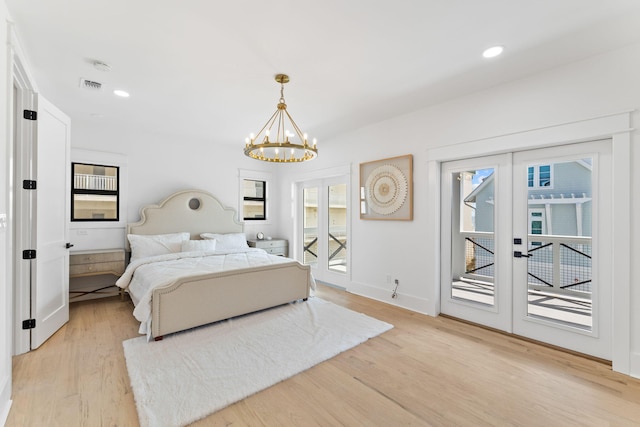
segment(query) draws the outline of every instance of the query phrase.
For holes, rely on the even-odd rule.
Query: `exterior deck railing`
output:
[[[495,262],[494,247],[494,233],[486,232],[462,232],[461,234],[465,242],[464,248],[465,256],[465,276],[470,278],[486,280],[489,279],[493,283],[494,275],[494,266]]]
[[[547,235],[528,235],[528,286],[530,290],[582,298],[591,298],[592,284],[592,261],[591,257],[592,237],[557,236]],[[482,280],[494,283],[495,255],[494,234],[485,232],[461,232],[465,242],[465,270],[464,277],[471,279]]]
[[[347,241],[346,236],[341,233],[336,233],[337,235],[331,233],[327,234],[329,238],[328,243],[330,252],[328,258],[328,262],[330,266],[346,265],[346,259]],[[316,262],[318,257],[317,252],[318,237],[312,234],[305,234],[305,238],[303,246],[303,263],[308,264],[312,264]]]
[[[90,190],[113,191],[117,191],[117,176],[84,174],[74,174],[74,189]]]
[[[571,295],[590,298],[592,281],[592,261],[591,257],[592,237],[555,236],[547,235],[529,235],[528,263],[529,289],[547,292],[551,291],[557,294]]]

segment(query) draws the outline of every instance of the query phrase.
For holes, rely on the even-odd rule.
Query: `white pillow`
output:
[[[182,247],[182,242],[190,239],[190,233],[185,232],[181,233],[177,233],[157,235],[134,235],[130,234],[127,236],[131,247],[131,261],[147,257],[172,253],[177,253],[181,251]]]
[[[182,252],[205,251],[213,251],[216,249],[216,245],[217,241],[215,240],[187,240],[182,242]]]
[[[224,234],[204,233],[199,236],[206,240],[212,240],[212,239],[216,241],[216,250],[240,249],[244,248],[248,248],[246,237],[244,233],[232,233]]]

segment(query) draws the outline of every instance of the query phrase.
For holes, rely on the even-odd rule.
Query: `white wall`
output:
[[[425,246],[431,244],[425,240],[436,225],[428,214],[431,204],[426,194],[439,194],[430,182],[427,167],[427,149],[535,129],[640,108],[640,44],[633,44],[624,48],[463,97],[406,115],[388,120],[330,140],[319,142],[319,156],[314,162],[297,167],[293,172],[281,174],[283,192],[288,186],[288,181],[339,164],[352,163],[352,204],[353,208],[351,248],[352,254],[350,291],[431,314],[437,313],[438,283],[434,283],[432,272],[438,267]],[[410,222],[392,221],[363,221],[358,218],[358,189],[359,183],[359,163],[404,154],[414,154],[414,220]],[[632,283],[631,321],[632,373],[640,377],[640,285]],[[631,194],[633,212],[640,212],[640,174],[633,172]],[[634,224],[631,231],[633,244],[631,259],[637,259],[640,254],[640,228]],[[639,133],[632,132],[632,165],[640,165]],[[400,280],[399,299],[391,299],[392,288],[386,279],[389,274]],[[290,238],[295,234],[289,221],[282,221],[282,235]],[[638,111],[631,117],[635,125],[640,124]],[[282,201],[282,210],[288,206],[289,199]]]
[[[9,116],[10,98],[8,90],[13,85],[9,78],[8,45],[8,34],[7,25],[8,13],[4,0],[0,5],[0,101],[0,136],[2,142],[0,146],[0,165],[2,165],[2,172],[0,176],[0,425],[4,425],[10,407],[12,370],[11,356],[12,324],[12,297],[10,264],[12,257],[12,251],[6,222],[8,215],[8,187],[10,168],[9,156],[10,152]]]
[[[224,145],[214,144],[208,141],[143,132],[103,127],[94,120],[87,122],[74,120],[72,130],[72,149],[77,150],[92,150],[105,152],[105,162],[115,153],[126,162],[127,174],[126,182],[121,183],[126,186],[127,200],[127,211],[123,213],[125,222],[133,222],[139,220],[139,209],[145,205],[160,202],[173,192],[188,189],[200,189],[210,192],[226,206],[238,209],[239,185],[238,177],[241,170],[268,171],[271,165],[247,158],[242,154],[244,144],[240,138],[237,145]],[[72,239],[76,249],[90,249],[104,247],[105,242],[112,246],[114,242],[124,242],[124,229],[112,229],[88,228],[86,234],[78,235],[76,231],[72,232]],[[254,237],[257,231],[262,231],[267,235],[277,235],[277,222],[255,225],[249,224],[244,227],[248,237]],[[278,187],[273,186],[269,189],[272,199],[279,199]],[[276,218],[279,214],[277,204],[270,213]]]

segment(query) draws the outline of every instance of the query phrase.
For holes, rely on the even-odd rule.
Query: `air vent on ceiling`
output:
[[[81,77],[80,83],[80,87],[83,88],[93,90],[100,90],[102,87],[102,83],[82,78]]]

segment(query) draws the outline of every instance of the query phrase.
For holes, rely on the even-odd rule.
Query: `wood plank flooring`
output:
[[[640,426],[640,380],[612,372],[608,365],[447,318],[433,318],[320,285],[316,296],[394,324],[393,329],[296,376],[224,409],[194,424],[198,426],[584,426]],[[130,302],[114,297],[71,304],[70,321],[39,349],[13,358],[13,404],[6,426],[138,426],[137,414],[125,364],[121,341],[138,336]]]

